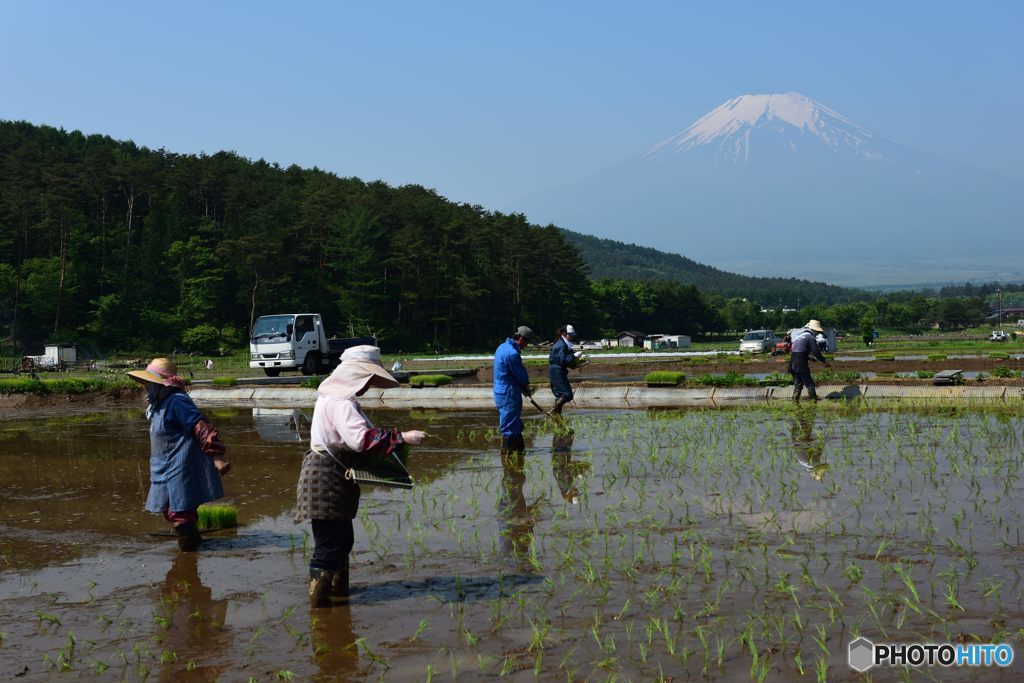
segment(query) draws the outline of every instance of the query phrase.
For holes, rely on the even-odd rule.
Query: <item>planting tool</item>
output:
[[[546,415],[548,415],[547,411],[543,410],[543,408],[534,400],[532,396],[524,394],[526,395],[532,405],[540,412]]]

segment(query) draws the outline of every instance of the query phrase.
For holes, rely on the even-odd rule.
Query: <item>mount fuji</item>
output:
[[[725,102],[682,131],[622,161],[581,180],[525,198],[514,207],[536,223],[551,223],[581,232],[678,253],[700,261],[748,275],[789,276],[855,285],[898,284],[975,279],[1022,280],[1024,271],[1020,256],[1024,248],[1024,181],[972,168],[900,145],[857,124],[823,104],[797,93],[743,95]]]

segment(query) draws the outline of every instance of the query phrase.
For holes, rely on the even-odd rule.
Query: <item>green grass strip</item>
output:
[[[19,378],[7,379],[0,379],[0,394],[30,394],[41,395],[82,394],[96,392],[108,392],[129,389],[140,389],[142,385],[127,379],[108,379],[104,378],[88,379],[80,379],[70,378],[39,380]]]

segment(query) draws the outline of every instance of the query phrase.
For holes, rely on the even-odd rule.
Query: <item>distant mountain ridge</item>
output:
[[[1024,249],[1024,201],[1024,181],[980,170],[900,145],[857,124],[835,110],[797,93],[743,95],[723,103],[678,133],[586,178],[524,198],[514,206],[534,223],[552,223],[579,232],[612,239],[622,239],[678,253],[737,272],[756,272],[771,276],[798,274],[805,278],[860,285],[902,284],[932,280],[938,272],[952,280],[985,279],[1018,280],[1024,275],[1018,256]]]
[[[594,279],[617,278],[647,280],[666,279],[694,285],[702,291],[727,297],[743,297],[769,307],[783,305],[787,307],[820,303],[829,304],[858,300],[873,300],[873,295],[866,291],[795,278],[755,277],[733,273],[700,263],[681,255],[562,229],[567,241],[579,251]]]

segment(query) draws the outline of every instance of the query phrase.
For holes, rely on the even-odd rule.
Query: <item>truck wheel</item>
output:
[[[277,368],[265,368],[264,370],[265,374],[269,377],[276,377],[280,375],[281,370]]]
[[[308,376],[319,374],[320,368],[320,359],[318,353],[308,353],[305,358],[301,370],[301,374]]]

